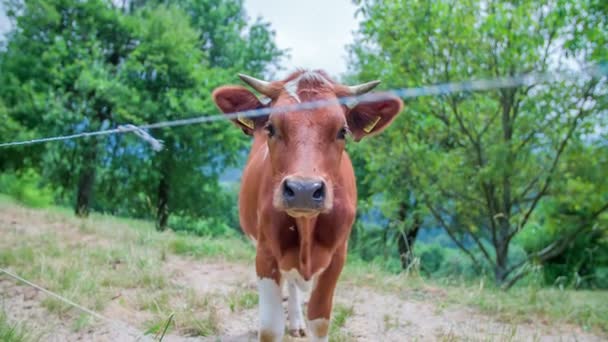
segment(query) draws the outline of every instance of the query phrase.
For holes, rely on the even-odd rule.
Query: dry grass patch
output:
[[[221,297],[213,294],[201,295],[196,294],[193,290],[174,287],[173,288],[150,294],[138,295],[138,306],[140,310],[145,310],[153,313],[154,318],[148,321],[144,324],[147,333],[156,334],[164,330],[170,316],[174,315],[169,325],[169,331],[176,331],[183,335],[192,336],[210,336],[218,334],[221,328],[218,308],[223,304],[217,300]]]

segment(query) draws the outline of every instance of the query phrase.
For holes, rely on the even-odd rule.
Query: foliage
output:
[[[47,184],[45,185],[40,175],[36,173],[33,169],[28,169],[18,174],[14,173],[8,173],[0,174],[0,192],[9,195],[25,205],[32,207],[47,207],[54,203],[55,194],[52,188]]]
[[[167,5],[160,1],[127,1],[119,7],[109,0],[54,0],[32,1],[6,0],[7,14],[15,22],[15,29],[9,33],[5,50],[0,53],[0,81],[4,82],[0,94],[0,135],[3,141],[112,128],[124,123],[140,124],[206,115],[216,112],[210,95],[215,86],[236,81],[237,72],[261,74],[275,70],[284,53],[276,47],[271,27],[260,18],[251,25],[247,23],[241,0],[180,0]],[[165,149],[157,154],[144,142],[131,135],[90,138],[10,149],[0,157],[0,171],[33,168],[57,190],[59,203],[73,203],[77,214],[85,217],[91,209],[131,217],[156,218],[159,228],[165,229],[171,214],[179,215],[179,229],[204,225],[212,221],[220,227],[237,225],[233,191],[220,185],[219,177],[227,167],[235,164],[248,140],[226,123],[198,125],[153,131],[152,136],[164,141]]]
[[[595,153],[574,152],[577,144],[588,148],[592,143],[585,138],[606,130],[606,79],[565,78],[548,86],[535,81],[528,86],[488,92],[469,92],[412,99],[403,113],[390,130],[352,151],[365,155],[365,182],[384,195],[388,202],[411,204],[413,199],[424,207],[407,210],[425,216],[424,222],[442,227],[458,247],[467,254],[479,271],[487,264],[491,265],[496,283],[509,287],[524,276],[534,263],[545,262],[556,254],[562,254],[571,236],[564,230],[538,249],[529,250],[525,260],[513,260],[510,255],[513,239],[530,227],[541,203],[569,195],[565,186],[577,176],[567,171],[567,159],[586,158],[588,163],[596,164],[598,154],[606,155],[606,145],[600,145]],[[350,47],[353,77],[363,80],[381,77],[388,88],[500,76],[510,76],[536,71],[561,71],[576,65],[584,65],[606,55],[606,45],[595,45],[606,37],[605,17],[594,14],[594,2],[555,1],[483,2],[439,1],[369,1],[358,1],[363,18],[356,42]],[[608,204],[605,178],[596,192],[580,191],[591,198],[583,219],[569,233],[576,234],[589,231]]]
[[[194,219],[190,217],[181,217],[176,215],[172,215],[169,221],[169,227],[176,232],[189,232],[196,235],[203,236],[232,236],[239,231],[234,227],[227,224],[220,218],[209,217],[208,219]]]

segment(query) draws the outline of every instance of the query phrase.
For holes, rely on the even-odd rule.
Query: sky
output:
[[[251,20],[259,16],[270,22],[276,33],[276,41],[279,47],[290,49],[291,59],[285,63],[285,73],[299,67],[314,69],[324,69],[332,76],[337,76],[346,71],[346,45],[351,43],[353,39],[352,32],[357,29],[358,22],[354,16],[356,8],[350,0],[318,0],[296,1],[274,0],[245,0],[245,8]]]
[[[245,7],[248,15],[252,21],[261,16],[271,24],[276,33],[276,41],[278,46],[283,49],[289,49],[291,58],[283,62],[285,70],[278,72],[276,76],[282,76],[298,67],[314,69],[323,69],[336,78],[346,71],[346,45],[352,42],[353,37],[352,33],[357,27],[358,23],[354,15],[356,9],[351,0],[317,0],[297,1],[275,0],[245,0]],[[0,34],[4,33],[9,29],[10,25],[0,4]]]
[[[0,2],[0,35],[2,35],[9,29],[10,25],[10,24],[7,18],[6,18],[4,9],[2,4]]]

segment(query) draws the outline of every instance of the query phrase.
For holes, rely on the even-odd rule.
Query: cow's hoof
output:
[[[289,329],[289,335],[293,337],[306,337],[306,333],[305,329],[301,329],[302,328],[298,329]]]

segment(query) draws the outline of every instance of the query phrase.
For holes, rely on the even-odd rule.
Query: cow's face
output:
[[[265,140],[268,149],[264,152],[264,158],[268,158],[273,170],[273,203],[276,208],[294,217],[305,216],[312,216],[332,210],[336,181],[339,176],[347,135],[352,134],[356,142],[365,136],[378,133],[390,124],[401,109],[403,104],[397,97],[375,102],[361,103],[350,106],[342,105],[335,101],[338,97],[359,94],[363,91],[368,91],[378,83],[366,84],[361,88],[343,86],[335,83],[322,72],[305,72],[301,71],[293,74],[285,80],[270,83],[244,77],[246,82],[272,100],[264,104],[252,93],[241,87],[221,87],[214,92],[214,99],[219,108],[228,113],[270,106],[278,109],[269,116],[252,119],[242,118],[234,120],[246,133]],[[286,106],[292,107],[299,103],[328,100],[328,105],[313,109],[281,111]]]

